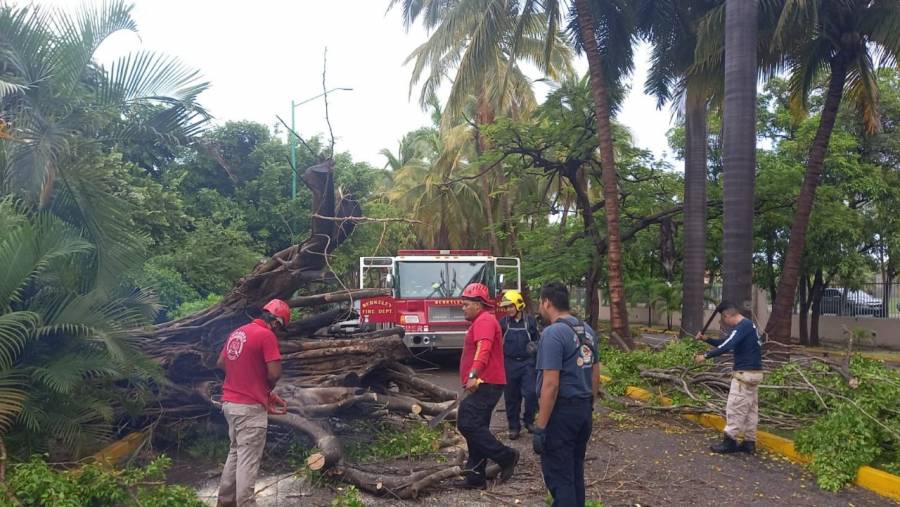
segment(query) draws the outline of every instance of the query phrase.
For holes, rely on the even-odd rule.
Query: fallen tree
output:
[[[398,362],[410,356],[402,340],[402,327],[349,333],[330,329],[333,323],[355,316],[349,306],[334,308],[335,304],[348,303],[360,298],[387,294],[381,289],[350,290],[295,296],[300,290],[305,294],[324,288],[336,277],[330,271],[329,256],[349,237],[358,221],[364,221],[359,204],[347,195],[335,200],[332,161],[327,161],[307,169],[302,178],[312,192],[312,230],[308,239],[272,255],[235,283],[235,287],[217,304],[203,312],[136,333],[139,347],[163,368],[169,383],[163,390],[157,414],[182,417],[191,412],[208,412],[210,406],[218,407],[217,397],[221,391],[222,372],[214,368],[217,356],[231,331],[255,318],[264,304],[274,298],[285,299],[291,307],[309,310],[310,315],[291,323],[279,337],[282,354],[283,377],[275,391],[287,402],[287,414],[269,416],[272,423],[301,433],[316,447],[306,466],[358,486],[362,490],[413,499],[436,482],[462,473],[461,460],[413,474],[397,474],[358,467],[345,460],[343,447],[331,424],[343,419],[386,417],[390,415],[420,418],[437,415],[447,410],[458,395],[416,376],[414,371]]]

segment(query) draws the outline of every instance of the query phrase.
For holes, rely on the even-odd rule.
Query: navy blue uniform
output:
[[[504,391],[504,400],[509,430],[517,432],[521,430],[520,413],[526,426],[533,424],[538,402],[535,387],[535,359],[529,351],[529,343],[538,341],[540,337],[537,328],[536,320],[531,315],[526,315],[517,320],[508,316],[500,318],[500,324],[503,335],[504,358],[507,382]],[[523,398],[524,400],[524,414],[521,413]]]
[[[592,347],[582,344],[575,331],[566,323],[556,322],[546,328],[542,333],[537,356],[537,383],[536,392],[540,392],[544,370],[560,370],[560,387],[556,402],[545,431],[545,447],[541,457],[542,470],[545,483],[553,499],[552,506],[559,507],[581,506],[585,505],[584,460],[586,449],[592,430],[592,419],[593,391],[591,373],[593,365],[600,361],[596,353],[599,344],[596,333],[588,326],[573,317],[565,317],[571,325],[584,325],[586,338],[592,342]]]
[[[733,371],[762,370],[761,355],[761,343],[755,326],[750,319],[745,318],[739,322],[725,339],[706,339],[705,341],[716,348],[709,351],[704,355],[708,358],[712,358],[733,350],[734,365]]]

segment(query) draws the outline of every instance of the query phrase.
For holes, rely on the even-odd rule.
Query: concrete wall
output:
[[[872,342],[861,346],[872,346],[889,349],[900,350],[900,319],[885,319],[869,317],[857,317],[825,315],[820,317],[820,338],[823,343],[838,345],[846,343],[846,336],[845,329],[865,328],[876,333]],[[753,299],[754,316],[759,327],[764,329],[769,317],[768,302],[764,291],[757,290]],[[646,325],[648,321],[648,311],[645,307],[629,308],[629,323],[636,325]],[[666,312],[653,311],[653,324],[659,326],[666,326]],[[795,339],[799,339],[799,316],[793,315],[792,335]],[[672,329],[677,331],[680,327],[680,312],[672,312]],[[601,306],[599,314],[601,320],[609,320],[610,312],[608,307]],[[718,331],[718,317],[710,326],[710,331]],[[705,320],[711,314],[713,310],[705,310]],[[699,330],[687,330],[694,333]]]

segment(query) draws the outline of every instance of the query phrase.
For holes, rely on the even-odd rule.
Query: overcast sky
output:
[[[328,87],[353,87],[330,95],[330,115],[337,139],[336,151],[348,151],[356,158],[382,167],[385,159],[377,153],[383,148],[395,150],[401,135],[430,121],[417,105],[417,90],[409,96],[410,66],[402,64],[412,50],[428,37],[421,27],[405,32],[397,9],[386,14],[387,0],[135,0],[134,14],[140,34],[120,33],[107,40],[96,57],[103,64],[136,49],[147,49],[175,55],[200,70],[212,86],[200,99],[219,122],[246,119],[274,126],[277,114],[289,122],[291,100],[301,101],[322,92],[323,50],[328,48]],[[639,51],[634,85],[618,119],[630,128],[638,145],[661,156],[668,151],[665,136],[673,117],[668,109],[657,111],[654,100],[641,93],[647,65],[646,50]],[[296,107],[297,131],[305,137],[328,131],[321,99]],[[81,0],[37,0],[38,5],[78,8]],[[586,70],[586,63],[580,62],[579,69]]]

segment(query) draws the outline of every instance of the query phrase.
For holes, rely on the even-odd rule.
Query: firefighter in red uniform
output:
[[[290,319],[291,310],[286,302],[275,299],[264,305],[261,317],[237,329],[230,334],[220,354],[217,365],[226,372],[223,386],[222,409],[229,425],[230,448],[220,482],[217,507],[256,507],[254,487],[266,440],[268,409],[277,398],[271,392],[281,375],[281,356],[274,330],[286,327]]]
[[[466,466],[466,477],[463,487],[482,488],[486,486],[485,468],[488,458],[501,466],[500,482],[504,482],[511,477],[519,459],[519,451],[502,444],[490,431],[490,424],[493,411],[503,393],[506,380],[505,373],[502,334],[498,321],[490,310],[492,304],[487,286],[479,283],[467,285],[462,295],[464,315],[471,324],[466,334],[460,364],[460,379],[467,393],[459,404],[457,427],[466,440],[469,454]]]

